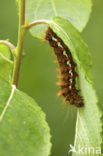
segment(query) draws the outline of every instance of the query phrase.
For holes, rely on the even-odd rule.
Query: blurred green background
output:
[[[68,154],[69,144],[73,144],[74,138],[75,129],[76,115],[76,110],[63,104],[63,98],[58,98],[56,95],[59,89],[56,85],[57,79],[57,74],[56,69],[57,65],[53,63],[55,56],[52,56],[52,50],[47,43],[45,43],[34,38],[28,33],[25,43],[25,49],[24,47],[25,55],[22,60],[22,64],[21,69],[19,83],[19,89],[25,92],[35,99],[40,106],[41,106],[43,110],[46,114],[47,120],[51,129],[52,139],[52,143],[53,143],[51,156],[67,156],[72,154]],[[103,108],[102,103],[103,97],[102,92],[103,94],[103,66],[102,62],[103,58],[103,0],[95,0],[94,2],[92,14],[88,24],[82,34],[84,41],[88,44],[93,64],[92,73],[93,73],[94,83],[99,99],[100,106]],[[0,39],[10,39],[10,41],[16,45],[17,40],[18,22],[17,10],[16,7],[15,0],[0,0]]]

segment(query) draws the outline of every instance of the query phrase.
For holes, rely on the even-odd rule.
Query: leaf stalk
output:
[[[3,40],[0,40],[0,44],[3,44],[7,46],[14,52],[15,50],[15,46],[11,43],[7,41]]]
[[[32,22],[28,25],[24,27],[27,29],[27,30],[33,27],[34,26],[38,25],[39,24],[47,24],[52,22],[52,21],[41,19],[43,20],[37,20]]]

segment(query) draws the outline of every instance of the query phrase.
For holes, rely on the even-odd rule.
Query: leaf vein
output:
[[[12,85],[12,89],[10,95],[6,104],[0,116],[0,122],[1,122],[5,114],[7,109],[9,106],[15,91],[16,87],[15,85]]]
[[[12,64],[13,64],[13,61],[12,61],[7,58],[2,54],[0,52],[0,56],[3,57],[1,58],[8,62]]]
[[[37,6],[35,10],[35,19],[37,19],[37,12],[39,8],[42,1],[43,0],[40,0],[37,4]]]
[[[55,3],[54,5],[54,0],[51,0],[52,7],[55,15],[55,16],[59,15],[57,13]]]

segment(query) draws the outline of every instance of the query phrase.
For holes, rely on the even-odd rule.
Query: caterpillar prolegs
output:
[[[76,64],[73,60],[70,50],[68,48],[64,43],[61,38],[60,38],[56,35],[57,34],[53,32],[51,28],[48,28],[47,32],[46,30],[46,34],[45,39],[49,42],[50,46],[54,48],[54,52],[57,57],[57,61],[59,64],[59,69],[60,73],[59,77],[60,81],[56,84],[60,86],[61,86],[61,90],[59,91],[58,96],[62,96],[63,94],[64,98],[64,101],[70,101],[68,102],[72,105],[75,105],[77,107],[81,107],[85,104],[83,104],[83,100],[81,96],[79,94],[79,90],[76,89],[76,77],[78,76],[75,70]]]

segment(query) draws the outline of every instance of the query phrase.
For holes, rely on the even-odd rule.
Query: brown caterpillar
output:
[[[46,35],[45,38],[48,42],[49,41],[50,46],[54,48],[54,52],[57,57],[57,61],[59,64],[59,71],[62,73],[59,75],[60,81],[56,84],[60,86],[61,86],[61,90],[59,91],[58,96],[59,96],[63,95],[64,97],[64,101],[70,101],[68,102],[72,105],[75,105],[77,107],[82,107],[84,105],[82,97],[78,94],[79,90],[77,90],[75,86],[76,84],[76,78],[77,74],[75,70],[76,65],[77,67],[76,63],[74,63],[70,50],[68,48],[64,43],[56,34],[56,33],[53,32],[51,28],[47,28],[49,29],[46,31]]]

